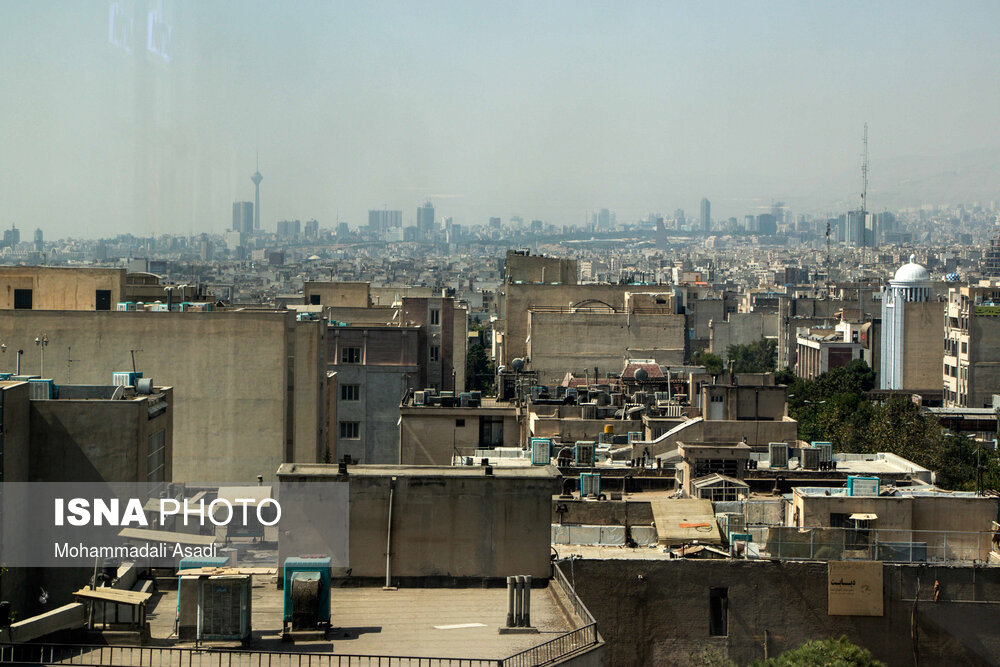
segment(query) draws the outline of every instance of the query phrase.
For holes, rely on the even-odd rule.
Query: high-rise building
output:
[[[36,251],[41,251],[43,247],[43,231],[39,228],[34,231],[34,243]]]
[[[609,210],[605,208],[602,208],[597,215],[597,222],[596,227],[600,230],[608,230],[611,226],[611,214]]]
[[[214,248],[212,243],[207,234],[202,234],[199,241],[199,252],[201,260],[206,262],[214,260]]]
[[[402,229],[402,210],[369,210],[369,225],[370,231],[378,233],[382,232],[386,232],[392,229]]]
[[[253,230],[260,231],[260,214],[259,191],[259,185],[263,178],[259,171],[259,163],[258,166],[251,178],[252,181],[255,187],[255,194],[253,216],[254,214],[253,225]]]
[[[757,216],[755,221],[756,227],[756,233],[763,236],[774,236],[777,232],[777,221],[774,215],[769,213],[765,213]]]
[[[318,220],[313,219],[306,222],[304,228],[304,237],[311,239],[318,239],[319,233]]]
[[[276,233],[279,238],[288,238],[288,239],[297,237],[301,232],[301,224],[299,220],[284,220],[276,222]]]
[[[13,247],[20,243],[20,231],[12,224],[10,230],[5,230],[4,229],[2,247]]]
[[[1000,284],[974,286],[962,286],[949,288],[947,310],[944,320],[945,333],[943,367],[943,402],[945,407],[980,408],[993,408],[992,398],[1000,386],[1000,369],[996,362],[1000,354]]]
[[[233,202],[233,213],[232,230],[245,234],[249,234],[253,232],[254,226],[254,204],[251,202]]]
[[[990,241],[989,245],[986,249],[983,264],[983,275],[990,277],[1000,277],[1000,229],[998,229],[994,236]]]
[[[675,227],[677,229],[683,228],[686,223],[685,214],[684,209],[676,209],[674,213]]]
[[[435,210],[432,204],[428,201],[422,206],[417,209],[417,228],[420,234],[428,234],[434,230],[435,214]]]
[[[909,262],[898,269],[888,287],[883,290],[880,361],[880,388],[888,390],[921,390],[936,389],[941,385],[940,374],[942,359],[940,334],[944,329],[944,308],[942,303],[931,300],[931,280],[927,269],[915,262],[915,256],[911,254]]]
[[[701,219],[700,219],[702,231],[706,233],[711,231],[711,206],[710,202],[707,198],[703,198],[700,205]]]

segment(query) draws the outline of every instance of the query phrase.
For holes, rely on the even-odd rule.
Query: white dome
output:
[[[930,275],[926,268],[920,265],[915,262],[915,255],[910,254],[910,261],[899,268],[895,274],[893,279],[893,283],[925,283],[930,282]]]

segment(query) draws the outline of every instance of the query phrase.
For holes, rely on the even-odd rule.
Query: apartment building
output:
[[[993,408],[993,394],[1000,393],[1000,285],[987,285],[954,287],[949,289],[944,330],[944,351],[942,381],[943,387],[943,402],[945,407],[984,408]]]

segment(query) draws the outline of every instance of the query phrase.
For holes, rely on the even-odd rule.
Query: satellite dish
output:
[[[516,372],[520,372],[524,370],[525,362],[523,358],[516,358],[512,360],[511,365],[512,369]]]
[[[648,378],[648,372],[642,368],[638,368],[634,373],[634,377],[637,382],[645,382]]]

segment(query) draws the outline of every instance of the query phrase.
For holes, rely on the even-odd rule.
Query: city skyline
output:
[[[428,198],[442,214],[468,227],[515,215],[561,224],[584,222],[591,211],[610,207],[623,221],[678,208],[695,211],[702,196],[711,199],[716,219],[726,219],[778,198],[802,213],[847,210],[859,199],[862,126],[870,123],[871,210],[926,202],[941,190],[957,201],[993,198],[1000,163],[994,156],[992,109],[1000,105],[1000,92],[988,84],[1000,59],[991,35],[1000,7],[972,2],[944,14],[929,2],[761,8],[730,4],[725,11],[632,3],[620,8],[556,3],[503,9],[477,4],[456,12],[444,7],[301,5],[292,10],[260,3],[231,8],[182,2],[0,6],[0,18],[12,29],[0,52],[9,63],[0,81],[18,103],[0,108],[7,149],[0,158],[1,222],[54,233],[195,233],[225,229],[232,201],[252,200],[248,178],[258,149],[269,171],[263,229],[289,217],[361,225],[371,208],[403,209],[408,217]],[[155,12],[159,41],[141,40],[148,8]],[[412,35],[431,35],[432,48]]]

